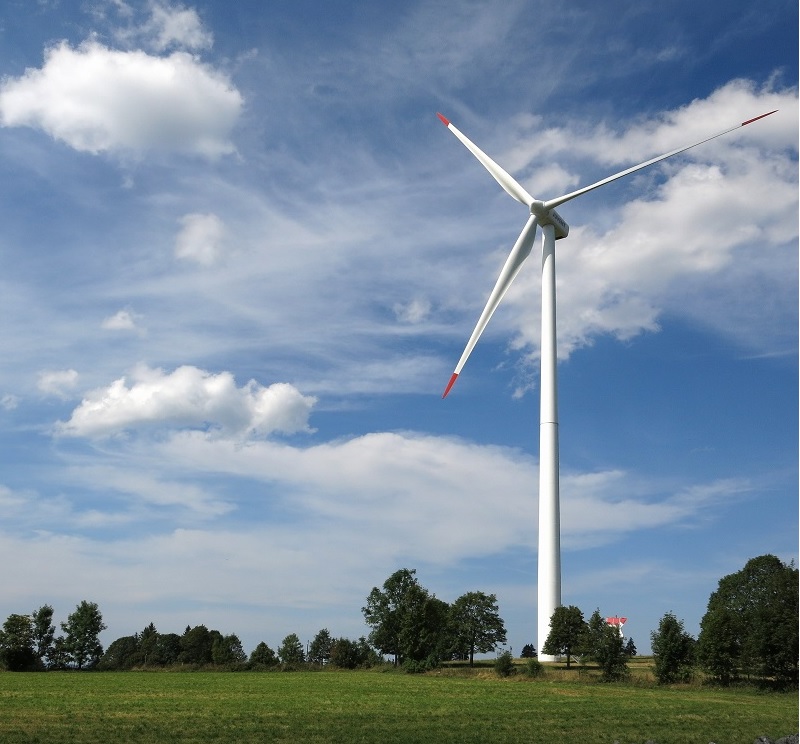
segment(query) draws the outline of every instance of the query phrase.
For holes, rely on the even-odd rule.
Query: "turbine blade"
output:
[[[436,114],[442,122],[473,154],[484,166],[506,192],[519,202],[529,207],[534,200],[528,192],[507,172],[480,149],[441,114]]]
[[[588,192],[661,161],[731,132],[777,112],[777,109],[750,119],[692,144],[684,146],[617,173],[590,185],[564,195],[544,202],[544,209],[550,210]]]
[[[506,261],[475,328],[443,394],[443,399],[447,396],[457,379],[461,371],[487,324],[531,251],[535,236],[537,225],[537,218],[531,215],[511,251]]]

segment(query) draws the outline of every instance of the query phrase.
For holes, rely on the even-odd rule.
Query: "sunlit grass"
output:
[[[502,680],[485,667],[468,672],[450,669],[427,675],[371,672],[211,673],[86,673],[0,674],[0,742],[217,742],[221,741],[308,742],[543,742],[574,740],[585,742],[644,742],[649,738],[662,744],[713,741],[718,744],[748,742],[763,734],[775,738],[797,732],[798,708],[796,694],[761,693],[751,689],[722,690],[697,686],[662,688],[649,684],[600,684],[574,674],[549,669],[544,679],[530,680],[519,675]]]

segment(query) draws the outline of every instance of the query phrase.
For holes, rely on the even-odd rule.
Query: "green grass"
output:
[[[652,739],[662,744],[685,743],[748,744],[762,734],[775,738],[798,732],[798,695],[765,693],[750,689],[723,690],[701,687],[660,688],[646,684],[602,684],[567,678],[557,671],[558,679],[497,678],[490,670],[472,671],[445,670],[428,675],[368,672],[227,673],[207,672],[183,673],[130,672],[122,673],[0,673],[0,742],[223,742],[540,742],[571,741],[631,744]]]

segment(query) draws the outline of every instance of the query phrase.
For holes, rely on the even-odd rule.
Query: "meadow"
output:
[[[762,692],[751,688],[721,689],[702,686],[660,688],[636,678],[626,683],[605,684],[557,671],[535,680],[519,675],[501,679],[490,669],[466,670],[445,669],[420,676],[391,671],[211,672],[0,673],[0,741],[5,743],[30,742],[450,742],[552,742],[571,741],[627,744],[652,740],[662,744],[749,744],[761,734],[775,739],[798,731],[798,699],[795,693]]]

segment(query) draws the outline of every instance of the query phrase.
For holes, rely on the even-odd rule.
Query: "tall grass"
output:
[[[576,678],[556,680],[550,670],[543,679],[531,679],[518,675],[500,680],[489,668],[463,674],[450,670],[424,675],[373,672],[221,673],[0,673],[0,742],[21,742],[407,742],[552,742],[573,740],[590,743],[641,742],[651,739],[663,744],[750,742],[762,734],[775,738],[797,732],[798,708],[796,695],[762,693],[752,689],[670,688],[631,684],[589,684]]]

